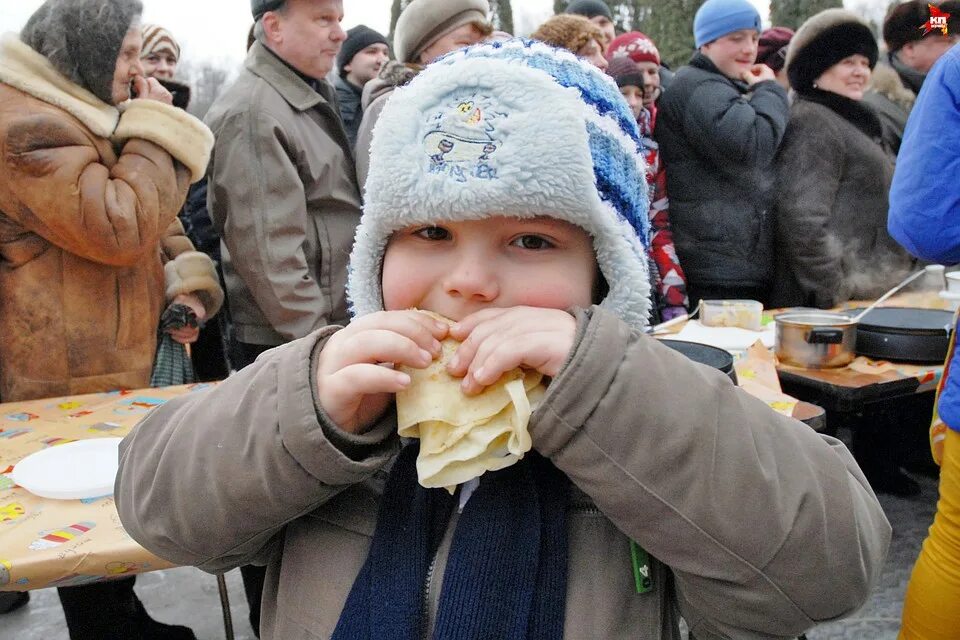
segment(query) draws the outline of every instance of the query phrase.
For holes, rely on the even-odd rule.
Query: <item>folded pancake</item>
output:
[[[417,464],[418,478],[421,485],[428,488],[445,487],[452,493],[456,486],[490,471],[501,469],[516,463],[533,446],[527,428],[530,417],[545,392],[541,373],[517,368],[508,372],[477,396],[465,396],[460,389],[461,380],[448,374],[445,367],[461,343],[449,337],[442,342],[442,354],[425,369],[399,367],[412,378],[408,389],[397,394],[398,427],[400,436],[421,439]],[[430,313],[434,317],[452,324],[450,320]]]

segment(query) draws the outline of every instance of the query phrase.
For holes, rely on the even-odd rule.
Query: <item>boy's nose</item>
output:
[[[467,263],[460,263],[451,270],[444,279],[444,290],[450,296],[473,302],[489,302],[495,299],[499,294],[499,284],[493,274],[476,261],[471,261]]]

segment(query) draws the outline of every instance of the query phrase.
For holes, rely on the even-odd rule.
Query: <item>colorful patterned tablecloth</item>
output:
[[[27,590],[58,586],[75,586],[136,573],[169,568],[175,565],[156,557],[137,544],[122,528],[112,496],[83,500],[55,500],[38,497],[15,484],[8,474],[21,459],[36,451],[81,439],[124,436],[153,408],[172,398],[212,386],[205,383],[183,386],[115,392],[0,404],[0,590]]]

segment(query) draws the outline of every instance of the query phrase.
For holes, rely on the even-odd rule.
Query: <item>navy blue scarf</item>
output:
[[[567,553],[566,516],[568,481],[549,461],[532,452],[519,463],[501,471],[485,474],[463,511],[454,532],[443,580],[433,638],[447,640],[475,640],[490,638],[501,640],[555,640],[563,635],[566,593]],[[456,501],[444,489],[423,489],[417,482],[415,463],[420,446],[415,442],[402,450],[386,485],[369,554],[351,589],[332,640],[420,640],[425,632],[427,574]]]

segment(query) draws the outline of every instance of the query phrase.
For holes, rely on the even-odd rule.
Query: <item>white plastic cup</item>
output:
[[[946,281],[947,285],[947,291],[960,293],[960,271],[953,271],[945,274]]]

